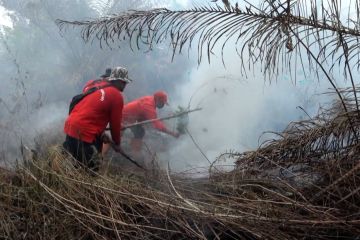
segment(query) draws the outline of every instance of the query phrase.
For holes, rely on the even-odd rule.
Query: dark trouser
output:
[[[94,171],[98,171],[99,169],[99,158],[98,154],[101,153],[102,143],[100,139],[101,138],[96,138],[96,140],[92,143],[87,143],[75,138],[66,135],[66,138],[64,143],[63,144],[64,149],[68,151],[76,160],[85,166]]]
[[[143,161],[142,148],[142,141],[145,135],[145,130],[143,126],[139,125],[135,126],[130,128],[134,136],[130,143],[131,149],[131,153],[136,160],[139,161]]]
[[[139,125],[136,126],[132,127],[131,126],[131,130],[133,134],[135,139],[143,139],[143,138],[145,135],[145,130],[143,126]]]

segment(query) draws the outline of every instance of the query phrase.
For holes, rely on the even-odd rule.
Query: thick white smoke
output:
[[[182,171],[189,168],[198,167],[208,168],[212,162],[222,153],[229,150],[240,152],[256,149],[265,139],[275,137],[269,134],[261,135],[267,131],[281,132],[292,121],[297,121],[308,117],[298,106],[300,106],[313,116],[317,112],[319,105],[326,96],[316,96],[315,94],[324,91],[329,85],[324,81],[319,82],[315,79],[305,75],[299,70],[296,84],[285,73],[279,76],[277,81],[269,82],[260,71],[249,74],[247,78],[240,73],[240,58],[231,50],[232,46],[225,52],[224,58],[226,63],[226,68],[224,68],[219,58],[213,57],[211,64],[202,63],[199,68],[195,68],[189,73],[187,82],[178,89],[178,105],[186,106],[190,103],[190,108],[202,107],[202,111],[191,113],[188,129],[191,137],[187,134],[183,135],[178,140],[174,140],[169,155],[164,154],[163,158],[169,160],[172,168],[177,171]],[[258,70],[259,65],[253,68]],[[233,164],[229,162],[221,164]]]
[[[0,149],[0,153],[13,151],[17,153],[20,140],[26,140],[28,144],[33,143],[33,139],[46,133],[55,133],[61,138],[63,122],[67,114],[67,105],[72,96],[78,93],[85,81],[100,75],[105,68],[123,64],[128,67],[130,76],[136,81],[124,91],[128,100],[151,94],[160,88],[169,91],[173,110],[179,105],[187,107],[189,103],[191,108],[202,107],[202,111],[190,113],[189,132],[193,138],[186,134],[175,140],[170,137],[164,136],[169,141],[169,152],[160,155],[160,159],[165,162],[170,159],[171,167],[177,170],[200,166],[208,167],[210,162],[214,161],[219,154],[227,150],[243,151],[255,149],[259,144],[259,138],[264,131],[282,131],[290,121],[299,120],[307,116],[296,106],[301,106],[312,115],[317,111],[320,100],[313,95],[322,92],[328,87],[325,81],[317,81],[299,72],[296,86],[286,74],[279,76],[278,81],[271,84],[264,77],[256,65],[247,78],[240,73],[240,60],[230,43],[224,54],[226,68],[223,67],[220,57],[212,55],[211,65],[204,60],[199,68],[196,64],[196,49],[191,50],[188,63],[179,56],[175,56],[175,62],[171,63],[172,50],[166,45],[167,52],[162,50],[145,53],[141,51],[130,51],[126,42],[122,48],[100,50],[97,41],[92,45],[85,45],[79,36],[79,32],[65,32],[62,38],[52,20],[59,18],[70,20],[80,20],[94,15],[88,8],[74,12],[72,16],[58,16],[59,12],[50,0],[44,1],[17,1],[20,10],[12,16],[24,14],[23,19],[13,26],[8,15],[0,8],[1,23],[10,27],[20,27],[15,34],[10,29],[1,39],[4,44],[0,45],[1,61],[3,72],[2,83],[8,87],[0,89],[1,107],[0,124],[16,128],[16,137],[11,129],[5,130],[8,138],[2,140],[13,149]],[[145,1],[157,7],[167,7],[171,9],[180,9],[189,8],[195,5],[214,4],[206,0],[190,1],[172,0],[164,1]],[[107,7],[96,6],[102,15],[110,11]],[[18,98],[24,103],[17,110]],[[12,1],[6,1],[8,5],[16,9]],[[65,14],[70,12],[65,8],[59,8]],[[27,24],[27,15],[34,19]],[[214,54],[219,54],[222,50],[214,49]],[[206,154],[206,159],[196,145]],[[183,75],[177,74],[183,70]],[[110,3],[114,1],[103,1]]]

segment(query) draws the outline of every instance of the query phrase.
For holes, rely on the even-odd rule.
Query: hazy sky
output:
[[[0,6],[0,25],[8,27],[13,27],[12,22],[8,14],[8,12],[4,7]]]

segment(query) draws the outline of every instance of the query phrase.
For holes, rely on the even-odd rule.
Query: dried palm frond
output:
[[[324,169],[322,177],[313,181],[308,190],[284,178],[272,179],[267,177],[261,165],[256,166],[262,171],[254,172],[250,166],[241,172],[237,170],[230,173],[219,173],[209,178],[193,179],[173,175],[169,172],[159,171],[156,178],[150,176],[136,177],[127,176],[122,169],[118,169],[116,175],[92,176],[84,169],[74,168],[72,160],[61,154],[57,148],[51,148],[47,157],[36,161],[29,161],[26,167],[20,167],[14,171],[0,170],[0,237],[14,239],[23,238],[32,239],[173,239],[303,239],[356,238],[360,233],[359,229],[360,223],[358,216],[359,178],[357,173],[360,165],[356,157],[357,151],[348,160],[323,162],[317,169]],[[296,163],[293,159],[289,159],[287,164]],[[49,161],[57,163],[56,168]],[[272,152],[276,152],[275,145]]]
[[[235,179],[241,182],[244,179],[252,179],[256,181],[264,181],[268,179],[283,183],[285,188],[294,188],[308,203],[317,204],[323,204],[339,211],[359,212],[360,182],[359,170],[360,166],[359,154],[360,149],[359,136],[360,128],[359,113],[355,106],[353,98],[347,98],[346,102],[349,112],[340,111],[336,103],[331,108],[322,112],[317,116],[311,119],[292,123],[281,133],[277,133],[275,138],[264,142],[258,150],[242,153],[227,153],[231,157],[237,157],[237,169],[229,175],[228,179]],[[345,96],[352,92],[352,88],[338,90]],[[224,175],[214,172],[213,176],[219,175],[224,179]]]
[[[358,54],[358,43],[357,39],[360,35],[359,26],[359,1],[351,1],[349,8],[356,10],[356,15],[349,15],[347,19],[340,19],[341,2],[334,1],[326,2],[313,0],[309,1],[272,1],[264,1],[258,8],[251,4],[243,9],[236,7],[227,8],[209,6],[197,7],[188,10],[176,11],[165,9],[157,9],[146,11],[133,11],[89,21],[73,21],[57,20],[57,24],[62,28],[66,25],[79,26],[83,28],[82,36],[86,41],[97,39],[108,44],[117,40],[121,41],[126,39],[135,40],[137,48],[142,43],[151,46],[162,41],[166,38],[170,38],[175,52],[181,52],[185,45],[197,40],[199,53],[199,62],[202,58],[202,52],[205,48],[209,57],[217,43],[224,47],[232,37],[238,42],[243,39],[240,52],[243,57],[245,53],[245,47],[249,47],[250,55],[253,62],[261,60],[265,61],[267,66],[271,67],[280,60],[280,54],[285,54],[299,49],[299,38],[310,48],[316,47],[320,50],[317,58],[322,57],[322,62],[330,57],[334,60],[341,62],[356,58]],[[341,53],[337,56],[339,49]],[[357,65],[357,61],[353,63]]]
[[[359,38],[360,34],[359,27],[360,3],[356,0],[349,3],[345,18],[343,12],[344,10],[341,1],[320,1],[312,0],[308,1],[288,0],[265,0],[257,7],[247,1],[243,9],[239,5],[222,7],[218,5],[214,6],[195,7],[189,10],[173,11],[166,9],[157,9],[146,11],[131,11],[120,14],[89,21],[74,21],[56,20],[61,29],[67,25],[82,27],[82,36],[85,41],[98,39],[102,48],[104,43],[109,46],[118,41],[129,40],[131,49],[146,45],[150,48],[166,39],[170,39],[174,55],[183,51],[187,46],[189,50],[195,42],[198,53],[198,63],[202,61],[205,53],[209,61],[217,46],[223,55],[225,46],[233,43],[240,58],[239,68],[244,72],[254,64],[258,62],[262,63],[262,71],[269,74],[269,76],[278,75],[282,69],[288,67],[291,72],[296,73],[298,67],[313,70],[321,78],[319,71],[322,72],[336,90],[337,86],[331,72],[337,64],[341,66],[345,78],[350,78],[353,89],[355,85],[352,70],[359,67]],[[342,101],[342,96],[338,92],[338,96]],[[356,99],[357,110],[359,105]],[[328,70],[326,64],[330,65]],[[343,105],[345,111],[347,106]]]

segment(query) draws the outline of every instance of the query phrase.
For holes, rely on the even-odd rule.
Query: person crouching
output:
[[[109,123],[110,127],[111,137],[114,144],[113,147],[115,151],[121,152],[120,141],[121,143],[121,133],[120,135],[122,114],[124,103],[122,92],[127,84],[131,81],[128,77],[128,71],[122,67],[115,67],[108,78],[104,79],[105,83],[90,89],[87,91],[93,91],[89,94],[86,93],[82,100],[74,106],[65,122],[64,129],[66,136],[65,142],[63,144],[64,149],[68,151],[77,161],[91,170],[95,171],[99,171],[99,164],[103,141],[102,137],[106,127]]]

